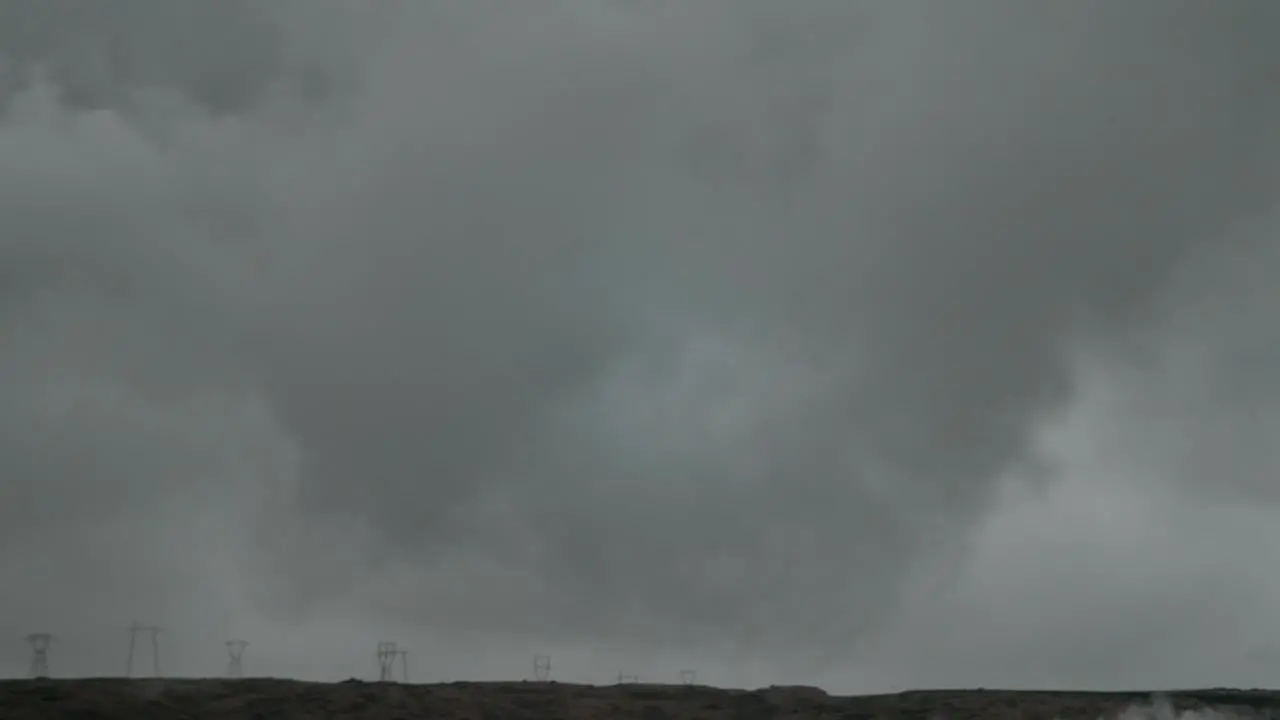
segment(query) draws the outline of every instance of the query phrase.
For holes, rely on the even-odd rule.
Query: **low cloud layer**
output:
[[[121,0],[92,14],[72,2],[0,0],[0,397],[0,568],[7,576],[0,625],[15,640],[2,666],[21,673],[23,633],[56,632],[54,667],[76,675],[121,673],[129,620],[161,623],[172,673],[218,673],[223,639],[244,635],[255,671],[325,679],[369,672],[374,641],[395,638],[414,648],[421,679],[525,676],[533,653],[552,652],[559,677],[604,681],[619,671],[659,679],[691,665],[710,683],[808,682],[853,689],[960,684],[1089,686],[1259,684],[1274,673],[1274,539],[1275,295],[1280,101],[1269,91],[1280,65],[1280,8],[1269,2],[1080,2],[1053,7],[1011,2],[707,2],[348,3]]]

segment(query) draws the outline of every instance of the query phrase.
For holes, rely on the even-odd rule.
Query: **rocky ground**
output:
[[[1216,690],[1172,692],[1154,698],[1150,693],[1085,693],[984,690],[922,691],[870,696],[831,696],[813,687],[776,687],[752,691],[697,687],[646,685],[591,686],[529,682],[417,685],[352,681],[331,684],[269,679],[219,680],[155,680],[85,679],[78,680],[0,681],[0,720],[143,720],[147,719],[290,720],[294,719],[449,720],[753,720],[820,718],[831,720],[921,719],[962,720],[967,718],[1072,719],[1174,717],[1186,711],[1200,711],[1187,717],[1280,718],[1280,692],[1253,690]]]

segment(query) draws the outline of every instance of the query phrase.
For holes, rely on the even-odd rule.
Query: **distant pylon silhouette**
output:
[[[135,622],[130,627],[130,636],[127,663],[126,677],[132,677],[137,637],[139,633],[150,634],[153,664],[153,677],[161,677],[158,636],[162,630],[158,627],[139,624]]]
[[[409,674],[407,658],[409,654],[409,651],[405,649],[398,649],[396,652],[400,659],[402,671],[402,676],[403,682],[408,683],[409,681]]]
[[[549,680],[551,673],[551,656],[547,655],[535,655],[533,660],[535,681],[545,682]]]
[[[226,645],[230,658],[227,669],[227,676],[233,678],[239,678],[243,677],[243,665],[242,660],[244,651],[249,643],[243,640],[227,640]]]
[[[34,633],[27,636],[26,640],[32,649],[32,655],[29,673],[33,678],[47,678],[49,675],[48,650],[54,637],[48,633]]]
[[[395,642],[385,641],[379,641],[377,647],[376,658],[380,668],[379,680],[385,682],[389,682],[394,680],[393,670],[395,661],[398,656],[397,647]]]

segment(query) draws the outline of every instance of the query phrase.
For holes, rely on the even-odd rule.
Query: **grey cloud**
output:
[[[40,31],[0,41],[0,54],[20,65],[47,68],[48,83],[13,88],[0,134],[0,316],[7,324],[4,455],[18,503],[5,502],[10,563],[42,552],[22,520],[55,516],[68,526],[50,557],[65,562],[81,547],[114,547],[94,567],[149,583],[158,598],[149,610],[207,640],[236,625],[333,620],[332,638],[388,625],[508,638],[510,645],[598,643],[632,653],[764,655],[786,674],[824,673],[917,613],[945,622],[969,610],[908,599],[921,572],[965,580],[968,537],[994,513],[1011,475],[1045,488],[1056,473],[1025,479],[1046,423],[1077,400],[1081,348],[1140,375],[1150,359],[1130,342],[1145,337],[1155,355],[1212,337],[1238,348],[1241,336],[1183,319],[1191,297],[1232,285],[1240,270],[1220,258],[1271,246],[1269,231],[1237,229],[1276,201],[1275,9],[1271,3],[1083,2],[1070,5],[812,2],[785,12],[768,3],[389,3],[361,13],[342,3],[170,3],[161,15],[142,2],[122,3],[97,20],[128,67],[103,73],[100,47],[83,38],[90,16],[13,0],[0,6]],[[95,627],[129,611],[124,590],[92,614],[62,604],[47,620]],[[1094,656],[1066,648],[1058,671],[1084,678]],[[1214,444],[1211,428],[1193,424],[1151,431]],[[1193,397],[1154,382],[1130,384],[1147,399]],[[1233,419],[1241,401],[1216,385],[1204,392]],[[991,673],[1031,652],[992,647]],[[170,520],[130,531],[118,519],[152,512]],[[72,85],[93,99],[60,99],[39,93]],[[69,587],[106,582],[67,569]],[[51,411],[76,392],[81,409]],[[1270,383],[1263,362],[1247,386]]]
[[[21,83],[23,72],[37,69],[53,76],[65,101],[78,106],[98,107],[120,103],[130,86],[178,87],[210,109],[233,111],[254,105],[268,89],[278,58],[279,40],[270,16],[253,0],[231,0],[227,2],[126,0],[107,6],[88,7],[76,2],[12,0],[0,8],[0,36],[12,83]]]

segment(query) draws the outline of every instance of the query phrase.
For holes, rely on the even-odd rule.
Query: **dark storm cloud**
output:
[[[219,111],[243,110],[259,100],[277,74],[278,33],[269,16],[252,0],[234,0],[212,3],[199,0],[133,0],[89,5],[71,0],[12,0],[0,6],[0,38],[6,61],[5,87],[22,86],[28,72],[37,69],[53,78],[64,101],[78,107],[98,107],[120,104],[128,90],[148,86],[178,86],[204,106]]]
[[[930,561],[962,558],[968,533],[996,506],[1002,478],[1033,460],[1042,424],[1074,397],[1078,348],[1139,358],[1115,343],[1161,324],[1225,247],[1249,252],[1271,238],[1235,227],[1275,202],[1278,52],[1272,48],[1280,13],[1272,3],[808,3],[785,10],[768,3],[387,3],[354,11],[344,3],[123,3],[90,13],[14,0],[0,10],[30,27],[0,45],[11,66],[41,69],[49,85],[13,83],[0,140],[0,315],[7,323],[5,460],[24,500],[5,504],[10,538],[32,515],[114,517],[113,503],[205,518],[138,535],[170,539],[155,555],[190,568],[174,576],[123,561],[165,598],[147,611],[194,624],[211,637],[237,618],[335,613],[403,627],[445,626],[554,641],[760,652],[798,672],[813,671],[892,618],[902,591]],[[81,406],[42,434],[32,430],[70,388]],[[125,531],[106,521],[63,542],[111,538],[132,549]],[[129,612],[123,594],[83,623]],[[60,106],[46,88],[75,91]]]
[[[343,351],[311,352],[281,373],[310,388],[289,425],[313,442],[307,482],[315,498],[363,508],[395,547],[427,557],[459,543],[502,544],[490,526],[465,519],[473,501],[514,496],[537,547],[511,561],[537,563],[569,599],[563,621],[591,631],[690,617],[689,626],[737,634],[809,612],[822,625],[884,605],[903,562],[931,529],[943,533],[983,507],[996,477],[1024,452],[1038,416],[1070,393],[1064,350],[1079,335],[1121,332],[1190,247],[1222,240],[1232,221],[1268,201],[1275,109],[1261,89],[1275,59],[1260,54],[1262,17],[1229,16],[1182,4],[1117,8],[1094,4],[1063,10],[975,6],[955,11],[913,4],[855,17],[828,8],[827,29],[845,24],[848,41],[753,58],[752,9],[721,14],[674,10],[670,21],[619,16],[610,24],[575,24],[575,16],[469,18],[463,39],[440,49],[386,45],[391,70],[360,99],[371,117],[395,117],[379,138],[402,151],[374,177],[341,181],[349,196],[371,198],[372,207],[335,203],[335,229],[364,256],[339,279],[307,269],[315,297],[344,297],[331,328]],[[682,22],[709,30],[692,48],[676,43],[669,64],[635,51]],[[718,445],[682,441],[735,411],[748,414]],[[818,148],[809,169],[779,172],[781,157],[806,142]],[[688,150],[701,136],[722,144],[719,164]],[[789,382],[798,387],[753,407],[739,399]],[[396,130],[411,127],[415,145],[400,146]],[[409,192],[406,198],[377,184],[385,177]],[[804,87],[798,92],[774,79],[787,73]],[[602,326],[622,336],[600,346]],[[680,380],[678,397],[658,396]],[[503,621],[524,624],[514,608]]]

